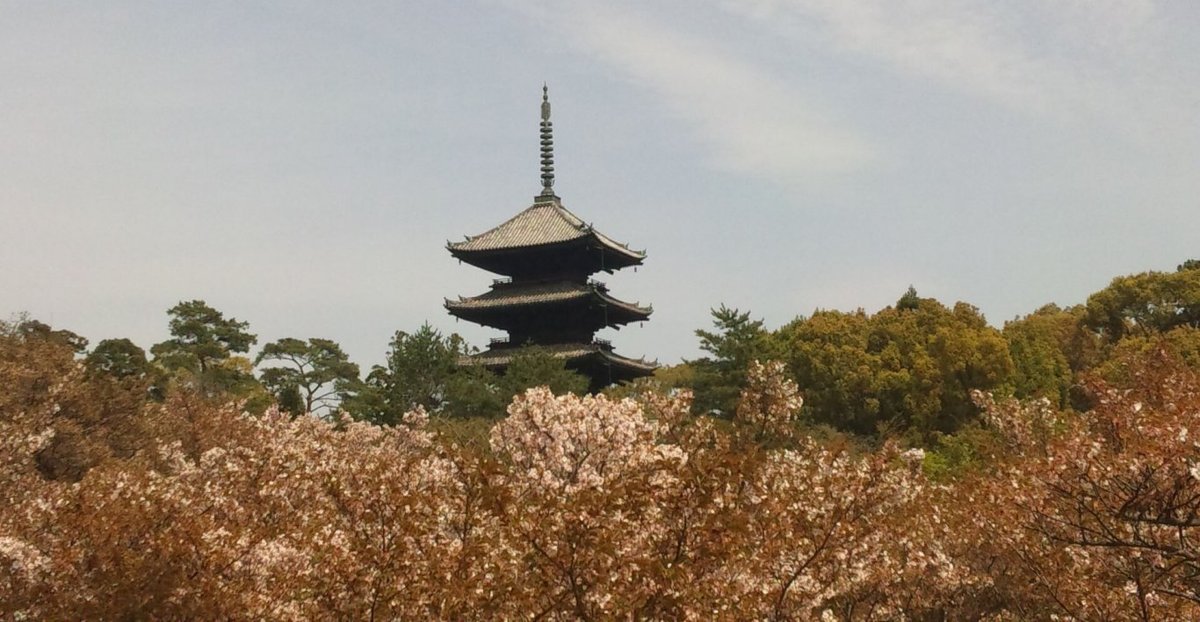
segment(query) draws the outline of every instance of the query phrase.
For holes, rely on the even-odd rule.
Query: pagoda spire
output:
[[[548,88],[544,82],[543,87],[543,100],[541,106],[540,141],[541,161],[541,178],[543,186],[540,197],[555,197],[553,188],[554,180],[553,151],[552,124],[550,120],[551,108],[548,98]]]

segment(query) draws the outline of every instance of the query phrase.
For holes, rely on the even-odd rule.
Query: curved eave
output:
[[[645,251],[634,251],[616,243],[605,236],[592,231],[571,239],[555,241],[539,244],[481,249],[470,249],[462,248],[462,243],[447,242],[446,248],[453,257],[471,265],[493,272],[497,262],[503,262],[507,259],[523,255],[561,252],[582,246],[601,250],[604,254],[604,260],[599,263],[599,269],[609,271],[642,264],[646,256]]]
[[[647,375],[652,374],[658,367],[658,363],[647,361],[643,359],[634,359],[618,355],[610,351],[600,349],[596,352],[606,364],[614,366],[638,371]]]
[[[618,308],[640,318],[638,321],[646,319],[653,313],[653,309],[652,304],[644,307],[636,303],[629,303],[612,297],[603,292],[593,289],[595,297],[607,305]]]
[[[444,297],[444,307],[453,314],[463,317],[463,314],[477,315],[485,315],[489,312],[500,312],[518,307],[550,307],[570,304],[585,301],[600,307],[606,306],[620,311],[629,316],[626,321],[645,321],[653,312],[653,306],[641,306],[636,303],[629,303],[612,297],[593,286],[581,290],[564,292],[560,294],[540,295],[536,298],[530,296],[528,300],[523,300],[520,295],[490,298],[476,297],[453,300]]]
[[[488,367],[502,367],[507,365],[522,352],[523,348],[488,348],[490,349],[471,355],[461,356],[458,361],[458,365],[482,365]],[[556,358],[569,361],[589,355],[600,347],[593,344],[575,343],[577,344],[562,344],[555,346],[540,346],[541,350]]]
[[[569,363],[578,363],[590,359],[599,364],[629,371],[629,376],[650,375],[658,368],[658,364],[644,359],[635,359],[618,355],[596,344],[564,344],[556,347],[542,347],[553,357],[564,360]],[[488,367],[505,367],[522,350],[518,348],[503,348],[496,350],[490,349],[474,355],[460,357],[459,365],[482,365]]]
[[[522,296],[520,295],[486,298],[487,295],[467,298],[461,298],[457,300],[445,299],[445,308],[452,310],[500,310],[521,307],[550,306],[568,303],[587,298],[591,294],[586,290],[552,293],[541,293]]]
[[[590,236],[598,245],[626,258],[630,263],[629,265],[639,264],[646,258],[646,252],[633,250],[624,245],[619,243],[596,231],[590,230]]]

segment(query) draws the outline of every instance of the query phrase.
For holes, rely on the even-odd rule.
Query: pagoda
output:
[[[460,242],[447,243],[447,250],[459,260],[501,276],[485,294],[445,300],[445,307],[455,317],[507,332],[509,337],[491,340],[489,349],[462,359],[462,365],[482,365],[501,373],[523,346],[535,346],[566,362],[567,367],[590,378],[590,389],[595,392],[608,385],[652,374],[657,364],[616,355],[609,341],[595,338],[595,333],[605,327],[615,328],[647,320],[653,308],[613,298],[604,284],[591,278],[595,274],[640,265],[647,256],[609,238],[565,208],[554,190],[553,140],[548,91],[544,85],[541,109],[541,172],[542,190],[531,206],[496,227]]]

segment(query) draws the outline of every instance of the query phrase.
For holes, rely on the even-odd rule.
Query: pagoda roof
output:
[[[445,306],[451,310],[476,310],[564,302],[591,298],[610,306],[618,307],[636,315],[647,316],[653,312],[652,306],[644,306],[619,300],[607,294],[607,287],[597,282],[591,282],[584,284],[566,281],[526,284],[499,284],[487,293],[474,297],[461,297],[457,300],[445,299]]]
[[[479,235],[469,236],[463,242],[449,242],[446,247],[453,253],[477,253],[518,249],[563,243],[587,238],[591,238],[607,249],[624,256],[632,263],[638,263],[645,258],[645,252],[633,250],[601,233],[564,207],[557,196],[541,196],[536,199],[534,204],[507,221]]]
[[[592,343],[572,343],[534,346],[539,350],[547,353],[555,358],[571,361],[589,357],[595,357],[606,364],[651,374],[658,366],[657,362],[651,362],[644,359],[635,359],[615,354],[606,342],[594,342]],[[460,364],[499,367],[508,365],[512,360],[523,352],[525,348],[513,347],[494,347],[476,354],[460,357]]]

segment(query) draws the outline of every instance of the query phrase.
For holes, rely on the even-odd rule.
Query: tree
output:
[[[882,364],[878,356],[868,351],[868,338],[872,319],[862,310],[851,312],[819,310],[807,318],[801,317],[779,329],[776,335],[783,357],[805,397],[805,413],[810,421],[831,425],[839,429],[864,434],[875,434],[880,418],[881,404],[878,388]]]
[[[150,374],[151,367],[146,357],[144,350],[126,338],[101,340],[85,358],[85,363],[89,370],[95,373],[104,373],[119,379],[130,378],[142,378]]]
[[[254,361],[257,366],[269,361],[283,364],[264,368],[260,375],[262,382],[275,396],[284,410],[293,414],[328,412],[351,391],[358,381],[359,367],[350,361],[338,343],[326,339],[312,338],[307,341],[293,338],[284,338],[265,345]]]
[[[358,387],[357,395],[346,402],[346,409],[358,418],[389,425],[397,424],[404,413],[419,406],[431,412],[441,411],[445,401],[447,383],[457,367],[458,358],[469,353],[469,347],[457,333],[445,336],[426,322],[413,334],[397,330],[391,341],[385,366],[374,366],[363,384]]]
[[[1107,356],[1089,371],[1114,386],[1123,388],[1130,386],[1134,379],[1131,374],[1137,363],[1153,356],[1166,354],[1174,358],[1181,364],[1200,371],[1200,329],[1181,326],[1162,333],[1126,337],[1108,349]]]
[[[977,416],[978,410],[968,397],[971,389],[993,390],[1006,388],[1013,370],[1007,344],[997,330],[988,326],[975,307],[959,302],[951,309],[931,298],[915,298],[906,293],[903,307],[888,307],[871,316],[863,312],[818,311],[810,318],[799,318],[774,333],[781,352],[804,396],[809,420],[860,434],[910,433],[925,442],[938,432],[952,432]]]
[[[696,395],[695,405],[700,413],[718,412],[730,417],[736,409],[739,394],[745,386],[746,373],[751,361],[775,359],[769,332],[765,329],[761,320],[752,320],[749,312],[741,312],[735,308],[729,308],[722,304],[719,308],[711,311],[715,331],[696,330],[695,334],[700,338],[700,347],[712,356],[687,362],[694,370],[693,382]]]
[[[87,339],[69,330],[61,329],[56,330],[49,325],[34,319],[23,317],[16,324],[16,332],[25,339],[35,339],[59,344],[70,347],[75,354],[79,354],[85,351],[88,344]]]
[[[501,386],[501,377],[482,366],[462,366],[455,370],[447,380],[444,407],[444,413],[457,418],[493,418],[503,416],[511,397]]]
[[[546,387],[556,395],[571,393],[582,395],[587,392],[589,381],[585,376],[567,369],[565,361],[537,347],[527,347],[521,349],[511,360],[502,377],[500,383],[504,404],[510,403],[514,396],[534,387]]]
[[[1184,264],[1174,273],[1150,272],[1114,278],[1108,287],[1093,294],[1087,300],[1084,324],[1104,337],[1106,344],[1112,345],[1128,336],[1145,336],[1151,333],[1162,333],[1181,326],[1200,330],[1200,270],[1190,268],[1190,264]]]
[[[570,393],[582,395],[588,391],[589,378],[566,368],[565,360],[555,357],[543,349],[534,346],[519,349],[513,356],[503,373],[499,374],[491,371],[484,367],[471,365],[458,367],[448,380],[445,403],[446,413],[462,417],[501,417],[515,397],[534,387],[545,387],[558,396]]]
[[[169,371],[184,372],[205,394],[216,395],[225,392],[243,396],[253,392],[258,383],[241,362],[232,361],[233,353],[246,353],[257,340],[257,336],[247,331],[248,323],[225,317],[221,312],[209,306],[202,299],[186,302],[181,302],[169,310],[171,339],[155,345],[151,348],[155,361]]]
[[[1082,323],[1086,311],[1082,305],[1062,309],[1051,303],[1028,315],[1006,322],[1002,332],[1008,344],[1014,367],[1013,383],[1014,395],[1020,398],[1033,398],[1044,397],[1061,407],[1068,406],[1070,390],[1080,372],[1091,368],[1098,362],[1100,345],[1098,336],[1084,327]]]

